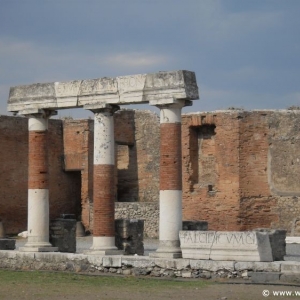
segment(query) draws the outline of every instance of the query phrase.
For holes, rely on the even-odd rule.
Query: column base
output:
[[[93,239],[93,245],[89,250],[85,250],[83,253],[89,255],[122,255],[124,254],[124,250],[118,250],[118,249],[115,245],[115,237],[98,236],[94,236]]]
[[[154,252],[149,253],[149,257],[158,258],[182,258],[182,252],[180,246],[180,242],[176,240],[177,241],[160,241],[159,248]]]
[[[37,247],[33,246],[23,246],[25,247],[20,247],[19,250],[21,252],[58,252],[58,247],[43,247],[35,246]]]

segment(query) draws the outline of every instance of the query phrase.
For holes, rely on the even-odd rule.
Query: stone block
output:
[[[55,247],[57,247],[59,252],[64,252],[75,253],[76,251],[76,221],[75,219],[61,218],[57,218],[59,219],[52,220],[50,223],[50,232],[49,230],[50,235],[49,242]]]
[[[185,231],[204,231],[208,230],[208,222],[206,221],[183,221],[182,224],[182,230]]]
[[[219,270],[223,270],[234,271],[235,269],[234,265],[234,261],[223,261],[203,260],[190,260],[190,265],[191,269],[197,269],[210,271],[215,272]]]
[[[165,269],[176,269],[176,260],[165,259],[161,259],[157,258],[159,259],[155,259],[155,264],[159,267]]]
[[[83,80],[77,80],[65,82],[39,83],[35,84],[11,87],[8,102],[8,111],[19,112],[23,110],[44,109],[57,109],[81,107],[87,104],[90,105],[143,103],[148,102],[153,105],[168,103],[173,103],[180,99],[184,99],[188,102],[199,98],[199,94],[195,74],[196,73],[184,70],[163,72],[125,76],[114,78],[103,78]]]
[[[115,219],[115,234],[116,232],[115,239],[116,247],[121,250],[124,250],[124,255],[130,255],[134,254],[143,255],[144,253],[143,235],[144,231],[144,220],[126,219]]]
[[[256,229],[255,231],[268,234],[272,251],[273,260],[276,261],[281,261],[283,260],[285,255],[286,255],[286,235],[287,231],[286,230],[278,229],[269,229],[264,228],[260,229]]]
[[[182,271],[182,273],[181,273],[183,278],[191,278],[192,276],[192,272],[190,271]]]
[[[287,282],[294,282],[299,284],[300,282],[300,278],[299,274],[281,274],[280,279],[280,281]]]
[[[266,232],[250,231],[246,232],[204,231],[180,231],[180,239],[182,254],[182,258],[197,259],[226,260],[239,261],[273,261],[271,245],[270,244],[269,236]]]
[[[248,276],[252,277],[251,278],[251,282],[254,283],[263,283],[272,282],[276,282],[280,280],[280,277],[281,273],[279,272],[248,272]]]
[[[128,257],[122,257],[122,264],[128,266],[130,266],[138,268],[144,268],[153,267],[155,266],[155,262],[154,259],[152,259],[145,257],[139,257],[133,256],[135,257],[130,257],[126,256]]]
[[[268,272],[280,272],[281,268],[281,263],[279,262],[236,262],[235,265],[235,270],[238,271],[247,270],[251,270],[257,272],[265,271]]]
[[[2,238],[1,240],[0,238],[0,250],[14,250],[15,248],[16,240],[12,239],[6,239]]]
[[[120,257],[103,257],[103,267],[121,267],[122,263],[122,258]]]
[[[283,273],[287,273],[300,274],[300,262],[291,262],[285,261],[287,262],[282,262],[281,265],[281,272]]]
[[[178,270],[180,270],[190,267],[190,260],[188,259],[176,259],[175,263],[177,271]]]

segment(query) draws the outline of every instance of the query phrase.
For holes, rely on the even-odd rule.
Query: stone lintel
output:
[[[82,107],[87,104],[103,102],[104,103],[121,105],[151,102],[153,106],[165,99],[198,100],[199,96],[195,73],[190,71],[180,70],[179,71],[161,72],[150,74],[143,74],[117,77],[115,78],[104,78],[84,80],[78,80],[66,82],[40,83],[35,84],[11,87],[8,102],[8,111],[15,112],[31,109],[58,109]]]

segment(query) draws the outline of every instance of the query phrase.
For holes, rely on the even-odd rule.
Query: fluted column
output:
[[[24,247],[20,247],[20,251],[38,251],[42,252],[49,251],[57,251],[57,247],[53,247],[49,242],[49,183],[48,160],[48,146],[47,142],[48,132],[48,120],[53,112],[44,110],[39,113],[25,115],[29,118],[28,122],[29,138],[28,176],[28,240]]]

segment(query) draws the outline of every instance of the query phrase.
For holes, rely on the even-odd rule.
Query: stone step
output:
[[[280,280],[281,273],[279,272],[248,272],[248,276],[252,277],[251,278],[251,282],[254,283],[263,283],[272,282],[276,282]]]

